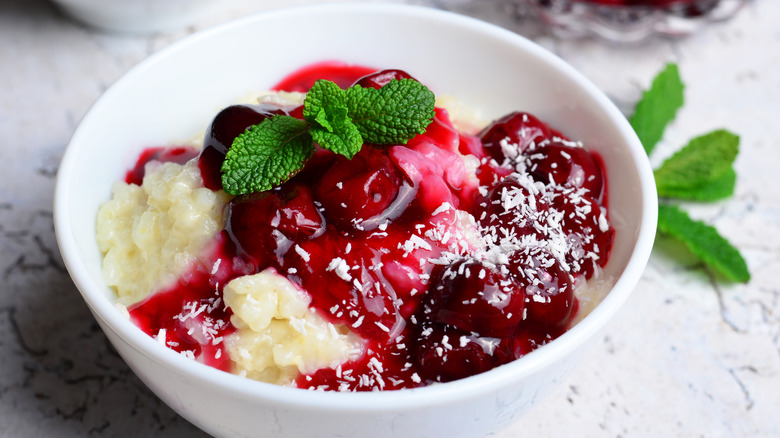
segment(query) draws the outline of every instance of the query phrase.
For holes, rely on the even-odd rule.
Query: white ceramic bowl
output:
[[[55,225],[60,248],[71,276],[108,338],[133,370],[156,394],[184,417],[213,435],[231,437],[392,437],[474,437],[502,429],[564,379],[574,365],[583,346],[606,325],[634,288],[648,259],[655,233],[657,202],[652,172],[640,143],[621,113],[598,89],[561,60],[518,35],[474,19],[430,9],[395,5],[334,5],[285,10],[248,17],[193,36],[147,59],[119,80],[92,106],[73,136],[60,166],[55,197]],[[203,131],[215,113],[249,91],[263,90],[297,68],[321,60],[338,60],[379,67],[405,69],[437,93],[458,96],[462,102],[482,110],[486,117],[498,117],[512,110],[528,110],[602,154],[607,171],[611,217],[617,232],[613,252],[605,274],[615,279],[609,294],[593,312],[560,338],[512,363],[460,381],[409,390],[355,394],[313,392],[250,381],[197,363],[165,348],[139,330],[113,307],[114,297],[101,276],[101,256],[94,238],[97,207],[109,198],[111,184],[122,177],[144,147],[174,143]]]
[[[176,30],[193,24],[216,8],[223,0],[51,0],[70,16],[83,23],[104,31],[123,33],[134,33],[141,34]]]

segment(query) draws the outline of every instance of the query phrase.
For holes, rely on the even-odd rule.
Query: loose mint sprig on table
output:
[[[221,169],[223,188],[227,193],[238,195],[268,190],[281,184],[299,172],[315,151],[315,142],[321,147],[351,159],[367,143],[379,145],[404,144],[415,135],[424,133],[434,116],[435,95],[417,80],[406,79],[394,79],[379,89],[355,85],[344,90],[332,81],[318,80],[308,92],[304,101],[303,114],[304,120],[282,115],[273,116],[250,128],[236,138],[227,153]]]
[[[689,143],[665,161],[654,172],[658,194],[660,198],[659,206],[658,231],[680,241],[709,268],[719,272],[731,281],[746,282],[750,281],[750,274],[744,259],[738,250],[711,225],[693,219],[681,208],[669,201],[674,199],[688,201],[713,201],[725,199],[733,195],[736,179],[733,163],[739,151],[739,137],[727,130],[719,129],[692,139]],[[662,137],[667,125],[674,120],[678,109],[682,107],[684,86],[676,64],[668,64],[655,78],[636,106],[634,113],[629,119],[649,156]]]

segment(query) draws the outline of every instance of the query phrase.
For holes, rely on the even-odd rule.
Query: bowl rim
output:
[[[364,4],[346,3],[289,7],[259,13],[236,19],[190,35],[154,53],[123,74],[97,99],[85,114],[73,134],[63,155],[57,176],[54,198],[54,226],[59,248],[68,272],[96,319],[148,359],[206,383],[252,399],[273,400],[275,404],[303,406],[325,410],[371,412],[392,410],[401,411],[429,405],[434,401],[462,399],[494,391],[512,381],[534,374],[565,357],[599,332],[625,302],[638,281],[649,258],[655,236],[657,217],[657,198],[652,170],[639,140],[626,119],[602,91],[558,56],[520,35],[502,27],[471,17],[430,7],[402,4]],[[225,372],[186,358],[170,349],[163,348],[124,317],[106,297],[100,287],[92,281],[78,254],[78,245],[70,231],[71,225],[68,209],[71,193],[70,182],[76,169],[75,154],[92,119],[109,99],[135,77],[170,53],[220,33],[252,23],[300,14],[324,12],[374,13],[396,18],[409,16],[428,19],[488,35],[514,45],[563,73],[598,103],[627,141],[631,158],[637,168],[642,198],[641,220],[634,247],[625,268],[605,297],[585,318],[554,341],[514,361],[484,373],[444,384],[392,391],[347,393],[303,390],[255,381]]]

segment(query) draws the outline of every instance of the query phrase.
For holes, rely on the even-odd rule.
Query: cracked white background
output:
[[[659,40],[633,47],[617,47],[594,41],[558,41],[539,33],[533,23],[516,21],[503,0],[423,0],[407,2],[448,8],[490,21],[526,35],[560,55],[591,79],[622,108],[632,108],[640,94],[666,62],[677,62],[686,85],[686,103],[651,158],[655,166],[694,136],[722,127],[741,135],[741,151],[736,163],[738,179],[735,197],[724,202],[686,206],[692,215],[714,224],[745,256],[754,279],[745,286],[719,281],[667,240],[659,240],[643,277],[625,307],[592,346],[568,382],[498,437],[778,437],[780,432],[780,187],[776,182],[780,160],[780,1],[756,0],[733,19],[708,28],[689,38],[675,41]],[[276,1],[230,0],[219,13],[189,29],[143,37],[107,35],[76,25],[45,0],[1,0],[0,15],[0,437],[195,437],[206,436],[162,404],[127,368],[109,346],[65,272],[54,239],[50,209],[57,165],[71,133],[90,105],[117,78],[148,55],[195,30],[273,6],[309,3],[314,0]]]

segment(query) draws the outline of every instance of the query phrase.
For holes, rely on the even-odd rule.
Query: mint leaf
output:
[[[323,148],[345,156],[351,159],[362,147],[364,141],[358,129],[352,122],[347,107],[347,92],[333,82],[326,80],[318,80],[309,91],[304,102],[303,116],[311,124],[310,132],[314,140]]]
[[[350,159],[362,148],[363,140],[356,126],[351,123],[347,123],[337,127],[332,130],[320,129],[311,129],[310,133],[313,139],[323,148],[345,156]]]
[[[739,136],[725,130],[717,130],[693,139],[684,147],[663,163],[654,173],[659,196],[666,197],[673,197],[682,199],[707,201],[721,199],[729,196],[733,193],[736,176],[732,166],[739,149]]]
[[[222,167],[222,181],[224,190],[228,193],[237,195],[268,190],[282,183],[298,172],[314,151],[312,136],[307,132],[308,124],[304,121],[288,116],[274,116],[251,128],[237,137],[228,151]]]
[[[658,230],[665,234],[671,235],[685,244],[692,253],[698,257],[709,267],[719,272],[732,281],[745,282],[750,281],[750,274],[745,261],[737,249],[721,236],[715,228],[702,222],[691,219],[688,214],[676,206],[664,205],[659,205]]]
[[[331,81],[325,80],[317,80],[307,93],[304,101],[303,118],[316,127],[318,126],[332,132],[334,123],[338,125],[345,123],[348,118],[346,91],[341,89],[338,85]]]
[[[404,144],[415,135],[423,133],[434,117],[435,96],[427,87],[412,79],[401,79],[391,81],[379,89],[361,87],[357,85],[347,90],[347,104],[352,121],[356,125],[365,142],[376,144]]]
[[[679,75],[677,64],[670,63],[654,79],[650,88],[645,91],[641,99],[637,104],[634,113],[629,120],[648,154],[652,151],[661,138],[666,127],[675,117],[678,110],[683,105],[684,99],[683,94],[684,86]]]
[[[668,186],[658,187],[658,196],[668,198],[674,198],[683,200],[709,202],[725,199],[733,195],[736,181],[736,173],[733,169],[729,169],[720,175],[699,186],[693,185],[682,187]]]

